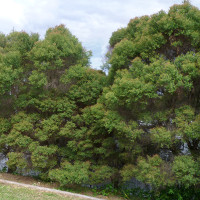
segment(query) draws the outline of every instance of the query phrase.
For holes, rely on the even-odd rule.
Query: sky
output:
[[[63,24],[70,30],[72,34],[76,36],[85,48],[92,51],[91,66],[94,68],[99,69],[102,64],[102,61],[107,49],[109,43],[109,39],[114,31],[122,27],[126,27],[131,18],[154,14],[161,10],[168,11],[171,6],[175,4],[181,4],[183,0],[0,0],[0,33],[9,34],[12,30],[19,31],[25,31],[29,33],[39,33],[42,39],[44,37],[45,33],[48,28],[61,24]],[[196,7],[200,8],[200,0],[191,0],[190,2]]]

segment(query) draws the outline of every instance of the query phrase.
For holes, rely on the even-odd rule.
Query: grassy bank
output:
[[[18,187],[17,186],[0,184],[0,199],[3,200],[41,200],[76,200],[81,200],[81,198],[68,196],[61,195],[48,192],[44,192],[36,190],[26,188]]]
[[[0,173],[0,179],[16,182],[24,184],[28,184],[30,185],[43,187],[53,189],[61,189],[61,190],[69,192],[76,193],[98,198],[113,200],[121,200],[125,198],[123,197],[121,197],[115,194],[114,196],[113,192],[108,188],[107,188],[104,190],[97,190],[89,188],[77,186],[69,185],[69,187],[61,188],[59,186],[59,184],[51,182],[44,182],[40,180],[36,179],[32,177],[27,176],[15,175],[8,173]],[[2,190],[2,186],[0,183],[1,188],[0,191],[0,200],[8,199],[8,200],[12,198],[3,198],[1,195],[4,195],[4,192],[1,192]],[[13,187],[13,191],[15,189],[21,189],[14,186],[9,186],[12,188],[10,188],[11,192],[5,192],[13,194],[12,187]],[[49,193],[47,193],[43,195],[47,195],[48,198],[46,199],[56,199],[56,198],[50,198],[51,194],[49,197],[48,194]],[[71,199],[73,200],[75,197],[66,197],[63,199]],[[21,200],[21,198],[17,198],[17,196],[13,196],[16,197],[11,199],[16,200],[14,199],[19,199]],[[34,199],[45,199],[45,197],[41,198],[38,197]],[[5,191],[7,186],[8,185],[2,185],[4,186],[5,186]],[[26,198],[23,199],[31,199],[30,197]],[[55,194],[52,194],[53,197],[55,197],[53,195]],[[24,189],[25,191],[28,189]],[[59,199],[61,199],[62,198],[57,198]]]

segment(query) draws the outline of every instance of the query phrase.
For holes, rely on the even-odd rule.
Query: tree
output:
[[[200,89],[199,85],[200,79],[199,46],[200,36],[199,21],[200,11],[188,2],[179,5],[175,5],[171,7],[168,13],[161,11],[159,13],[149,16],[144,16],[130,20],[128,26],[113,33],[110,40],[111,55],[109,61],[111,65],[108,76],[108,80],[110,84],[104,91],[98,102],[100,108],[104,111],[98,119],[94,118],[91,127],[96,126],[96,131],[101,125],[101,130],[110,134],[115,142],[112,151],[117,151],[117,165],[115,166],[120,174],[115,176],[120,180],[128,180],[134,176],[140,180],[150,184],[157,189],[172,185],[176,185],[176,181],[181,185],[188,187],[199,184],[200,179],[199,174],[195,172],[195,179],[192,173],[196,170],[198,170],[200,153],[199,148],[199,127]],[[190,163],[180,166],[186,152],[189,160],[195,164],[194,170]],[[185,175],[188,179],[183,175],[183,168],[191,171],[191,174]],[[160,164],[155,167],[153,161],[156,157]],[[188,146],[183,152],[180,146]],[[104,120],[105,116],[113,116]]]
[[[90,68],[89,63],[90,52],[86,51],[76,37],[71,34],[69,30],[62,25],[50,29],[47,32],[44,40],[34,40],[32,45],[29,44],[34,34],[30,35],[23,33],[14,32],[7,36],[5,40],[9,41],[3,50],[2,57],[2,68],[8,75],[3,74],[2,80],[6,83],[2,87],[2,102],[7,100],[5,94],[7,91],[9,99],[12,99],[13,108],[11,112],[5,115],[1,112],[2,116],[1,123],[1,131],[0,135],[1,139],[1,150],[8,156],[9,160],[7,163],[10,170],[29,170],[33,169],[40,172],[41,177],[48,178],[48,172],[52,169],[62,167],[63,163],[68,161],[73,163],[79,155],[74,154],[73,144],[82,143],[79,147],[79,153],[84,149],[88,149],[84,145],[88,143],[85,134],[85,128],[80,125],[76,120],[82,112],[81,109],[96,103],[97,99],[101,93],[103,87],[106,83],[104,73]],[[82,161],[87,160],[88,156],[82,154]],[[16,89],[12,92],[12,88]]]
[[[161,11],[154,15],[131,19],[127,27],[118,30],[111,36],[107,64],[109,71],[107,78],[102,71],[94,70],[89,67],[89,60],[90,52],[86,51],[76,37],[71,34],[69,30],[62,25],[48,29],[44,40],[40,40],[34,35],[29,35],[25,33],[12,33],[8,36],[1,35],[0,40],[1,49],[0,70],[1,117],[0,122],[0,149],[9,157],[8,166],[11,170],[33,169],[39,171],[42,178],[55,180],[63,184],[96,184],[110,181],[116,187],[134,177],[143,182],[151,185],[156,191],[171,186],[189,188],[199,186],[200,180],[199,168],[200,164],[200,84],[200,54],[199,50],[200,42],[200,11],[187,1],[180,5],[175,5],[171,7],[168,13]],[[13,105],[10,111],[4,109],[6,104]]]

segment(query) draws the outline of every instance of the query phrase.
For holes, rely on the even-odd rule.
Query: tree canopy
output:
[[[165,187],[172,186],[196,187],[200,185],[200,58],[200,10],[186,1],[180,5],[173,5],[168,12],[161,11],[154,15],[132,18],[126,27],[113,32],[109,42],[110,46],[107,55],[109,70],[108,77],[102,71],[91,69],[89,61],[92,52],[86,51],[76,37],[63,25],[48,29],[44,39],[40,40],[38,34],[28,34],[24,32],[13,32],[8,35],[0,34],[0,149],[9,159],[7,163],[9,170],[14,171],[33,170],[38,171],[42,178],[55,180],[63,184],[95,184],[110,182],[118,186],[134,177],[158,190]]]

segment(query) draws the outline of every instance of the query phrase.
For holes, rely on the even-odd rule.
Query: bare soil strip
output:
[[[12,181],[11,181],[0,179],[0,183],[12,185],[23,187],[29,188],[37,190],[39,190],[47,192],[51,192],[53,193],[65,195],[72,196],[80,198],[95,200],[104,200],[102,199],[97,198],[84,195],[72,193],[70,192],[62,191],[54,189],[47,188],[43,187],[35,186],[29,184],[25,184]]]

